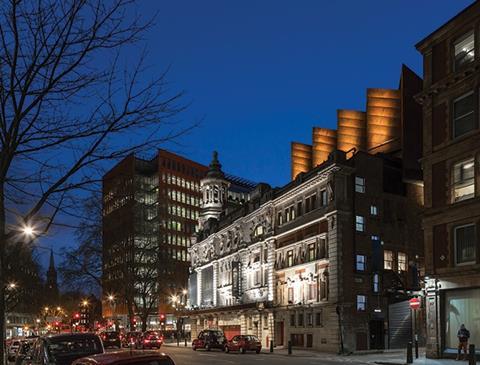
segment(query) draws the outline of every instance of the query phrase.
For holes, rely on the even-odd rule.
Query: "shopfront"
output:
[[[464,289],[445,290],[444,295],[444,330],[445,328],[444,347],[446,350],[457,349],[458,343],[457,332],[463,323],[470,332],[470,343],[480,346],[480,288],[466,288]]]

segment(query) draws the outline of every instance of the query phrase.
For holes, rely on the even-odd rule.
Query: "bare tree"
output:
[[[76,246],[63,249],[63,260],[59,267],[59,272],[64,286],[78,290],[93,292],[99,292],[102,286],[101,280],[102,272],[102,203],[100,194],[95,192],[84,199],[83,208],[83,217],[75,231],[75,236],[77,240]]]
[[[49,229],[58,213],[72,213],[76,207],[76,199],[69,193],[74,189],[91,190],[103,161],[120,158],[130,153],[154,147],[185,132],[176,125],[174,116],[183,108],[179,103],[180,93],[171,93],[167,86],[165,73],[145,82],[143,76],[145,71],[143,52],[139,52],[139,61],[130,63],[131,55],[138,51],[133,47],[152,23],[135,16],[135,4],[133,0],[5,0],[0,3],[0,292],[0,313],[5,313],[5,246],[7,241],[15,241],[20,224],[34,225],[38,234]],[[5,322],[3,314],[0,318],[0,352],[4,353]],[[126,45],[129,49],[129,58],[124,58]]]

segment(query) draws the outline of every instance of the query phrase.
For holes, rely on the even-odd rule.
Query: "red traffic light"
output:
[[[75,319],[79,319],[80,318],[80,314],[79,313],[75,313],[74,317]]]
[[[164,320],[163,319],[165,318],[165,315],[164,314],[160,314],[160,319]]]

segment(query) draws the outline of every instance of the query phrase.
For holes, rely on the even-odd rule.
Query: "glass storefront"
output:
[[[452,348],[456,349],[458,345],[457,333],[462,323],[465,324],[466,328],[470,331],[470,343],[476,344],[480,344],[480,288],[478,289],[473,289],[451,290],[445,292],[445,344],[446,348]]]

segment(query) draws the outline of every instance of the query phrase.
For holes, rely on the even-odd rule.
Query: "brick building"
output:
[[[479,49],[480,2],[477,1],[415,45],[424,58],[424,77],[423,90],[416,99],[423,104],[424,131],[422,163],[425,183],[425,215],[423,221],[425,239],[426,269],[427,346],[427,355],[431,357],[443,357],[456,352],[457,342],[457,331],[463,322],[471,332],[470,342],[478,345],[480,341],[480,237],[479,161],[480,155],[479,100],[480,74]]]

